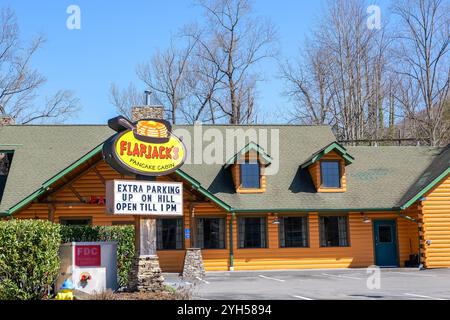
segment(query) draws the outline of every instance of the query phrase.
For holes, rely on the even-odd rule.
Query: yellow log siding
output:
[[[422,214],[420,215],[422,224],[423,248],[424,267],[431,268],[450,267],[450,176],[447,176],[443,181],[436,186],[425,195],[425,200],[421,202]],[[431,241],[431,244],[426,244],[427,240]]]
[[[374,263],[373,234],[372,223],[364,223],[361,213],[349,213],[349,247],[328,248],[319,246],[319,236],[318,213],[309,213],[309,248],[279,248],[278,237],[278,224],[271,224],[275,216],[271,214],[261,214],[268,217],[268,248],[260,249],[238,249],[237,228],[237,213],[233,228],[233,240],[234,266],[235,270],[278,269],[366,267]],[[191,238],[195,232],[192,220],[192,206],[194,217],[218,216],[226,217],[226,248],[218,250],[202,250],[203,259],[206,271],[222,271],[229,270],[230,265],[229,242],[229,223],[231,215],[209,202],[197,202],[188,191],[186,186],[184,196],[184,228],[191,228]],[[127,221],[133,224],[133,217],[109,215],[105,213],[104,205],[88,204],[80,204],[77,195],[67,185],[51,194],[51,199],[55,204],[55,209],[53,213],[53,222],[59,222],[62,217],[91,217],[93,225],[110,225],[114,222],[122,222]],[[398,228],[399,263],[402,267],[410,255],[417,253],[417,224],[400,217],[394,213],[375,212],[366,214],[372,219],[396,219]],[[105,186],[95,170],[91,169],[79,177],[73,184],[73,188],[80,197],[88,199],[92,196],[104,196]],[[185,254],[184,250],[163,250],[158,252],[162,270],[166,272],[181,272]],[[28,218],[51,219],[48,204],[34,203],[13,216],[17,218]],[[96,168],[105,180],[118,179],[123,178],[101,160]],[[445,250],[446,255],[450,257],[450,244],[444,249],[439,241],[441,235],[436,233],[432,236],[436,240],[431,247],[435,249],[426,253],[437,256]],[[447,182],[445,187],[439,190],[434,197],[439,198],[446,193],[450,193],[450,186]],[[448,210],[447,214],[441,213],[434,220],[430,218],[425,219],[425,223],[450,218]],[[445,225],[439,224],[437,232],[449,231],[448,236],[443,242],[450,243],[450,231]],[[431,204],[426,206],[428,215],[436,205]],[[185,239],[185,247],[190,247],[194,245],[189,239]],[[427,232],[431,234],[436,226],[428,226]]]
[[[309,248],[279,248],[278,239],[278,225],[272,223],[274,216],[268,215],[268,248],[256,249],[237,249],[237,234],[235,232],[234,237],[235,250],[234,261],[235,270],[291,269],[308,268],[333,268],[366,267],[374,264],[373,223],[363,223],[362,213],[349,213],[349,247],[320,247],[319,228],[319,213],[309,213]],[[418,254],[413,245],[417,240],[417,224],[400,217],[394,213],[367,213],[369,219],[393,219],[397,221],[397,231],[399,259],[400,266],[404,266],[405,260],[409,260],[409,254]],[[237,226],[235,221],[235,231]]]

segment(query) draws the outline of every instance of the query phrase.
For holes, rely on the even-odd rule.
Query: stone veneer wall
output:
[[[129,281],[127,289],[132,292],[136,291],[145,292],[158,292],[164,290],[164,279],[161,273],[158,257],[148,256],[141,256],[135,258],[131,269],[129,275]]]
[[[187,248],[186,250],[183,270],[182,277],[185,278],[189,278],[193,279],[198,278],[203,278],[205,274],[204,264],[203,263],[201,249],[195,248]]]

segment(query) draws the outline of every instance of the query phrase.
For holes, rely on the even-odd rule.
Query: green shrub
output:
[[[12,220],[8,221],[0,221],[0,299],[17,299],[24,300],[44,298],[57,277],[59,272],[59,256],[58,252],[61,241],[60,230],[60,226],[44,220]]]
[[[62,243],[73,242],[110,241],[117,241],[117,255],[118,281],[120,286],[123,287],[127,286],[128,280],[128,274],[130,267],[131,267],[135,252],[134,235],[134,227],[130,225],[124,226],[63,226],[61,228]]]

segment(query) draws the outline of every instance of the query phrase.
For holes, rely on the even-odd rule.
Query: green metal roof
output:
[[[347,180],[347,193],[316,193],[308,171],[300,165],[312,160],[311,155],[316,155],[327,151],[330,147],[339,150],[342,146],[337,144],[330,128],[326,126],[308,126],[258,125],[250,128],[257,130],[274,130],[278,132],[280,146],[265,146],[266,154],[271,154],[271,169],[278,169],[277,174],[267,176],[266,192],[261,194],[236,194],[229,170],[224,170],[228,158],[224,150],[223,162],[212,164],[201,164],[187,163],[176,173],[206,197],[213,201],[225,210],[233,212],[278,211],[379,211],[396,210],[407,205],[432,182],[436,183],[448,170],[448,162],[442,161],[442,149],[427,147],[346,147],[345,153],[354,163],[346,168]],[[46,192],[47,188],[81,164],[100,152],[102,143],[115,132],[105,126],[72,126],[9,126],[0,128],[0,145],[7,146],[0,149],[13,150],[14,155],[3,198],[0,203],[0,212],[15,213],[38,196]],[[229,129],[245,129],[250,127],[245,126],[212,126],[205,125],[202,129],[213,128],[224,132]],[[174,126],[174,130],[183,129],[177,135],[183,137],[183,133],[195,134],[192,126]],[[422,184],[417,183],[431,169],[434,173]],[[188,151],[192,158],[193,148],[187,145]],[[407,200],[404,195],[412,195]]]

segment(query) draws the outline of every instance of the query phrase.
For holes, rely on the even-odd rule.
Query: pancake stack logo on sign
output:
[[[185,160],[186,156],[186,149],[181,140],[172,133],[172,127],[169,121],[158,119],[148,119],[140,120],[133,123],[121,115],[108,121],[109,127],[118,132],[104,143],[103,150],[103,156],[105,160],[112,168],[125,175],[136,174],[148,176],[156,176],[165,175],[172,172],[181,167]]]

